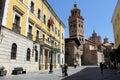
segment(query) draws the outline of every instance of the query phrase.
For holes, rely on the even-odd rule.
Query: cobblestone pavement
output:
[[[23,74],[15,75],[0,77],[0,80],[60,80],[64,78],[66,78],[62,76],[62,72],[61,69],[57,69],[52,71],[54,72],[51,74],[50,75],[48,71],[45,71],[35,72]],[[68,76],[72,76],[71,75],[76,73],[80,71],[85,68],[87,67],[85,66],[80,66],[82,67],[77,67],[76,69],[73,67],[69,67],[68,70]],[[75,80],[74,78],[73,80]]]
[[[86,68],[79,72],[67,77],[64,79],[61,80],[120,80],[120,73],[117,72],[117,70],[111,69],[105,69],[103,70],[103,74],[101,74],[100,69],[97,67],[90,67]]]

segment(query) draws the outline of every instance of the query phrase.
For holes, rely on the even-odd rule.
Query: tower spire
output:
[[[93,33],[95,33],[95,28],[93,26]]]
[[[74,7],[75,8],[77,8],[76,0],[75,0]]]
[[[75,4],[76,4],[76,0],[75,0]]]

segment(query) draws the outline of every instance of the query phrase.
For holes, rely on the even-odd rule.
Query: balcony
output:
[[[56,47],[53,41],[45,39],[46,38],[42,38],[40,39],[40,43],[43,47],[44,46],[52,48],[55,48]]]
[[[20,26],[14,23],[13,24],[12,31],[14,31],[16,33],[20,34],[21,28]]]
[[[38,37],[36,37],[36,42],[39,42],[40,38]]]
[[[32,34],[33,33],[28,32],[27,34],[28,34],[27,36],[31,41],[33,36]]]

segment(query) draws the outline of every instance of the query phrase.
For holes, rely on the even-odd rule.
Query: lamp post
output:
[[[50,65],[50,69],[49,73],[53,73],[53,69],[52,58],[52,53],[49,55],[51,56]]]
[[[53,73],[53,68],[52,57],[53,52],[54,54],[53,45],[53,40],[51,41],[52,45],[52,50],[50,54],[51,58],[50,63],[50,69],[49,73]]]

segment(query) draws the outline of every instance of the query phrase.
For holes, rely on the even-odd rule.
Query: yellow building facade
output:
[[[114,35],[115,45],[116,50],[120,44],[120,0],[118,0],[117,4],[112,17],[112,22]]]
[[[1,0],[0,5],[3,5],[1,6],[0,7],[1,11],[0,12],[0,25],[1,23],[0,30],[0,40],[1,38],[0,47],[0,62],[2,66],[4,66],[8,73],[9,74],[11,74],[15,67],[21,67],[28,72],[43,70],[49,70],[50,64],[50,63],[53,64],[53,68],[57,68],[61,65],[64,64],[64,55],[65,51],[64,32],[65,26],[64,24],[59,18],[46,0]]]

